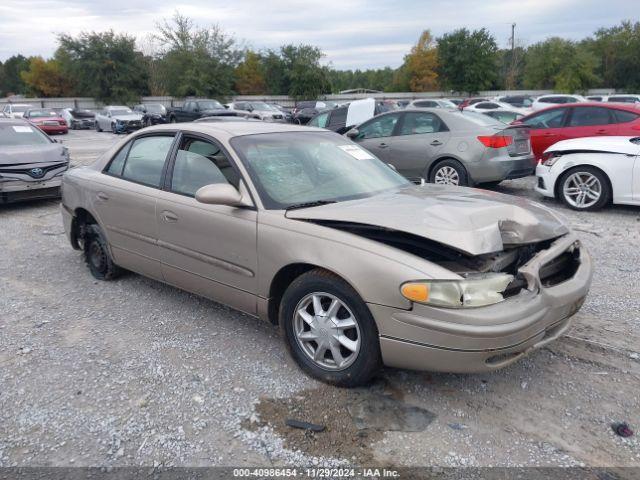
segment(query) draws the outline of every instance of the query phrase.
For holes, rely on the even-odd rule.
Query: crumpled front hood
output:
[[[349,222],[409,233],[426,238],[471,255],[477,255],[500,251],[507,245],[534,243],[558,237],[569,232],[568,227],[548,208],[521,198],[478,189],[431,185],[412,186],[362,199],[290,211],[285,214],[290,219]]]
[[[56,143],[30,146],[6,146],[0,149],[0,166],[24,164],[42,163],[47,162],[63,162],[67,160],[63,153],[63,146]]]

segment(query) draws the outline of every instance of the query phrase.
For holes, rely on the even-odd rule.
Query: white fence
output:
[[[378,99],[388,99],[397,100],[406,99],[411,100],[421,98],[461,98],[465,96],[456,93],[440,91],[441,92],[394,92],[372,93],[338,94],[322,95],[319,99],[341,102],[347,102],[359,99],[372,97]],[[7,103],[25,103],[42,108],[63,108],[68,107],[94,109],[100,107],[101,103],[90,97],[48,98],[29,98],[14,97],[10,98],[0,99],[0,108]],[[295,101],[287,96],[278,96],[262,95],[244,96],[240,95],[232,98],[231,100],[244,100],[265,101],[271,103],[277,103],[287,107],[294,107]],[[536,96],[555,93],[551,90],[504,90],[500,91],[487,91],[479,92],[477,96],[488,97],[507,95],[527,95]],[[172,106],[177,107],[182,106],[185,100],[169,96],[157,96],[153,97],[142,97],[139,103],[160,103],[168,107]],[[611,94],[616,92],[616,89],[591,89],[586,94]]]

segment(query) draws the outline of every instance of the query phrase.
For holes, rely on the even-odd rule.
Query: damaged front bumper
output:
[[[409,311],[378,305],[368,304],[378,326],[382,355],[385,365],[401,368],[461,373],[483,372],[498,369],[510,364],[561,336],[570,326],[571,318],[581,307],[587,294],[592,279],[592,265],[590,256],[580,244],[574,234],[570,233],[557,240],[547,249],[540,252],[518,270],[526,280],[527,288],[500,303],[485,307],[458,309],[440,308],[417,304]],[[557,276],[557,283],[541,280],[539,272],[567,252],[576,250],[577,266],[564,277]]]

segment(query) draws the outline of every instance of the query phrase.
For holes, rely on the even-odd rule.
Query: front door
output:
[[[103,173],[99,173],[91,193],[94,210],[109,242],[115,262],[120,266],[157,279],[161,278],[157,241],[156,202],[162,182],[164,167],[174,139],[174,134],[164,134],[139,137],[125,145],[111,161]]]
[[[543,111],[530,117],[525,123],[531,127],[531,144],[536,159],[540,159],[547,148],[556,143],[567,138],[564,132],[564,126],[570,110],[566,107],[562,107]]]
[[[397,123],[400,117],[400,113],[393,113],[379,116],[361,125],[358,129],[358,134],[353,140],[372,153],[384,162],[394,164],[394,155],[392,154],[393,134]]]
[[[217,142],[205,137],[185,135],[181,138],[178,151],[170,168],[169,179],[157,202],[158,241],[164,279],[169,283],[228,305],[251,314],[256,314],[257,236],[257,213],[255,209],[203,204],[194,199],[196,191],[207,184],[228,183],[239,189],[240,176],[235,166]]]

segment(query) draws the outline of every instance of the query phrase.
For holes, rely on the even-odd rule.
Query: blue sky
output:
[[[141,42],[152,32],[157,21],[170,17],[177,10],[204,26],[217,23],[227,32],[254,49],[273,48],[286,43],[308,43],[319,46],[326,55],[324,62],[340,69],[357,68],[397,67],[422,30],[429,28],[435,36],[462,27],[473,29],[485,27],[492,32],[500,46],[507,46],[512,22],[516,23],[516,39],[524,46],[552,36],[579,39],[589,35],[602,26],[612,26],[625,19],[638,20],[639,7],[638,0],[475,0],[441,1],[421,0],[371,1],[359,0],[235,0],[195,0],[188,2],[175,0],[1,0],[0,5],[0,61],[14,54],[51,56],[55,48],[55,34],[61,32],[75,34],[85,31],[110,29],[135,35]]]

